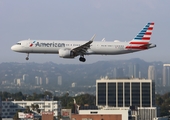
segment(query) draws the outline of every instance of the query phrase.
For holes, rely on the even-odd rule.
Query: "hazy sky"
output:
[[[89,40],[95,33],[96,35],[95,41],[101,41],[105,37],[107,41],[113,41],[116,39],[122,41],[128,41],[134,38],[139,31],[144,27],[146,23],[151,22],[155,22],[155,25],[151,39],[151,42],[157,44],[157,47],[149,50],[145,51],[122,55],[102,56],[98,56],[94,55],[90,56],[86,56],[87,62],[85,63],[90,63],[99,61],[104,60],[114,60],[136,58],[140,58],[146,61],[170,61],[170,49],[169,45],[170,37],[170,13],[169,15],[170,7],[170,0],[0,0],[0,39],[1,43],[0,52],[0,62],[38,62],[42,63],[51,61],[57,63],[79,63],[79,57],[72,60],[68,59],[59,58],[57,54],[46,55],[42,54],[30,54],[30,60],[28,61],[25,60],[26,54],[18,53],[11,51],[11,46],[17,42],[21,40],[28,39],[50,39],[83,40]]]

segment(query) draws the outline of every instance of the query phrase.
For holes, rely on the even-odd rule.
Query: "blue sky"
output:
[[[86,0],[82,1],[78,0],[49,0],[51,1],[43,0],[17,0],[13,1],[9,0],[1,0],[0,3],[0,38],[1,42],[0,53],[0,62],[37,62],[42,63],[51,61],[57,63],[68,63],[72,64],[79,63],[78,57],[74,59],[70,60],[61,58],[56,54],[47,55],[41,54],[30,54],[30,61],[25,61],[26,54],[18,53],[11,51],[10,47],[18,41],[25,39],[47,39],[74,40],[89,40],[95,33],[96,35],[95,41],[101,41],[103,37],[108,41],[120,40],[121,41],[128,41],[134,38],[139,31],[144,27],[146,23],[151,22],[155,22],[154,30],[151,38],[151,42],[157,44],[157,47],[146,51],[138,52],[124,55],[106,56],[86,56],[87,62],[85,63],[91,63],[103,60],[116,60],[123,59],[140,58],[146,61],[161,61],[166,62],[170,61],[169,49],[170,19],[169,10],[170,12],[170,1],[168,0],[160,1],[162,0],[129,0],[131,1],[123,0]]]

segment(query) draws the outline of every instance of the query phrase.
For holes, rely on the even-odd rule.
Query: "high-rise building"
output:
[[[28,83],[28,76],[29,78],[28,74],[23,74],[23,81],[24,83]]]
[[[21,79],[17,79],[17,85],[21,86]]]
[[[35,76],[36,85],[40,85],[39,77],[37,76]]]
[[[139,107],[151,107],[155,105],[155,84],[152,80],[140,79],[110,79],[108,80],[105,79],[101,80],[97,80],[96,85],[96,104],[99,105],[111,106],[120,107],[138,106]]]
[[[113,73],[113,78],[117,79],[115,78],[121,78],[125,77],[123,68],[114,68]]]
[[[43,84],[43,80],[41,76],[39,79],[40,86],[41,85]]]
[[[58,76],[58,85],[62,85],[62,76]]]
[[[155,106],[155,85],[154,81],[147,79],[108,79],[102,78],[101,80],[97,80],[96,83],[96,106],[106,106],[120,108],[124,108],[132,106],[136,106],[139,111],[140,118],[143,119],[152,119],[155,117],[157,117],[157,109]],[[147,114],[146,112],[147,110]]]
[[[149,66],[148,71],[148,79],[155,80],[156,80],[156,74],[155,67],[153,66]]]
[[[170,86],[170,64],[163,64],[163,78],[162,85],[165,86]]]
[[[49,80],[46,76],[46,84],[49,84]]]
[[[139,78],[139,74],[141,74],[139,70],[139,64],[131,64],[133,63],[129,64],[129,78]]]

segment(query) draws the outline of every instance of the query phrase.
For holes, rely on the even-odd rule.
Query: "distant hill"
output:
[[[54,86],[58,86],[57,84],[58,76],[62,76],[62,81],[64,86],[70,86],[73,81],[79,85],[95,85],[95,83],[96,79],[100,79],[101,75],[103,77],[107,76],[111,78],[115,77],[114,76],[114,68],[119,68],[123,70],[124,77],[128,77],[130,67],[128,66],[136,64],[139,66],[139,70],[141,73],[141,77],[143,78],[147,78],[147,73],[149,64],[150,65],[155,65],[158,69],[162,69],[162,62],[147,62],[143,60],[136,58],[133,59],[125,60],[104,61],[100,61],[95,63],[82,65],[72,64],[56,64],[51,62],[43,63],[44,64],[36,63],[1,63],[0,66],[0,81],[6,80],[12,82],[13,82],[15,78],[22,78],[23,74],[28,74],[29,78],[28,82],[31,84],[36,84],[35,80],[35,76],[38,76],[43,78],[44,79],[45,77],[49,78],[50,84],[50,85]]]

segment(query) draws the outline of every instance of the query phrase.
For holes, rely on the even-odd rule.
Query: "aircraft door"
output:
[[[28,42],[26,44],[27,49],[29,52],[33,52],[33,45],[34,45],[32,41],[33,40],[28,40]]]

